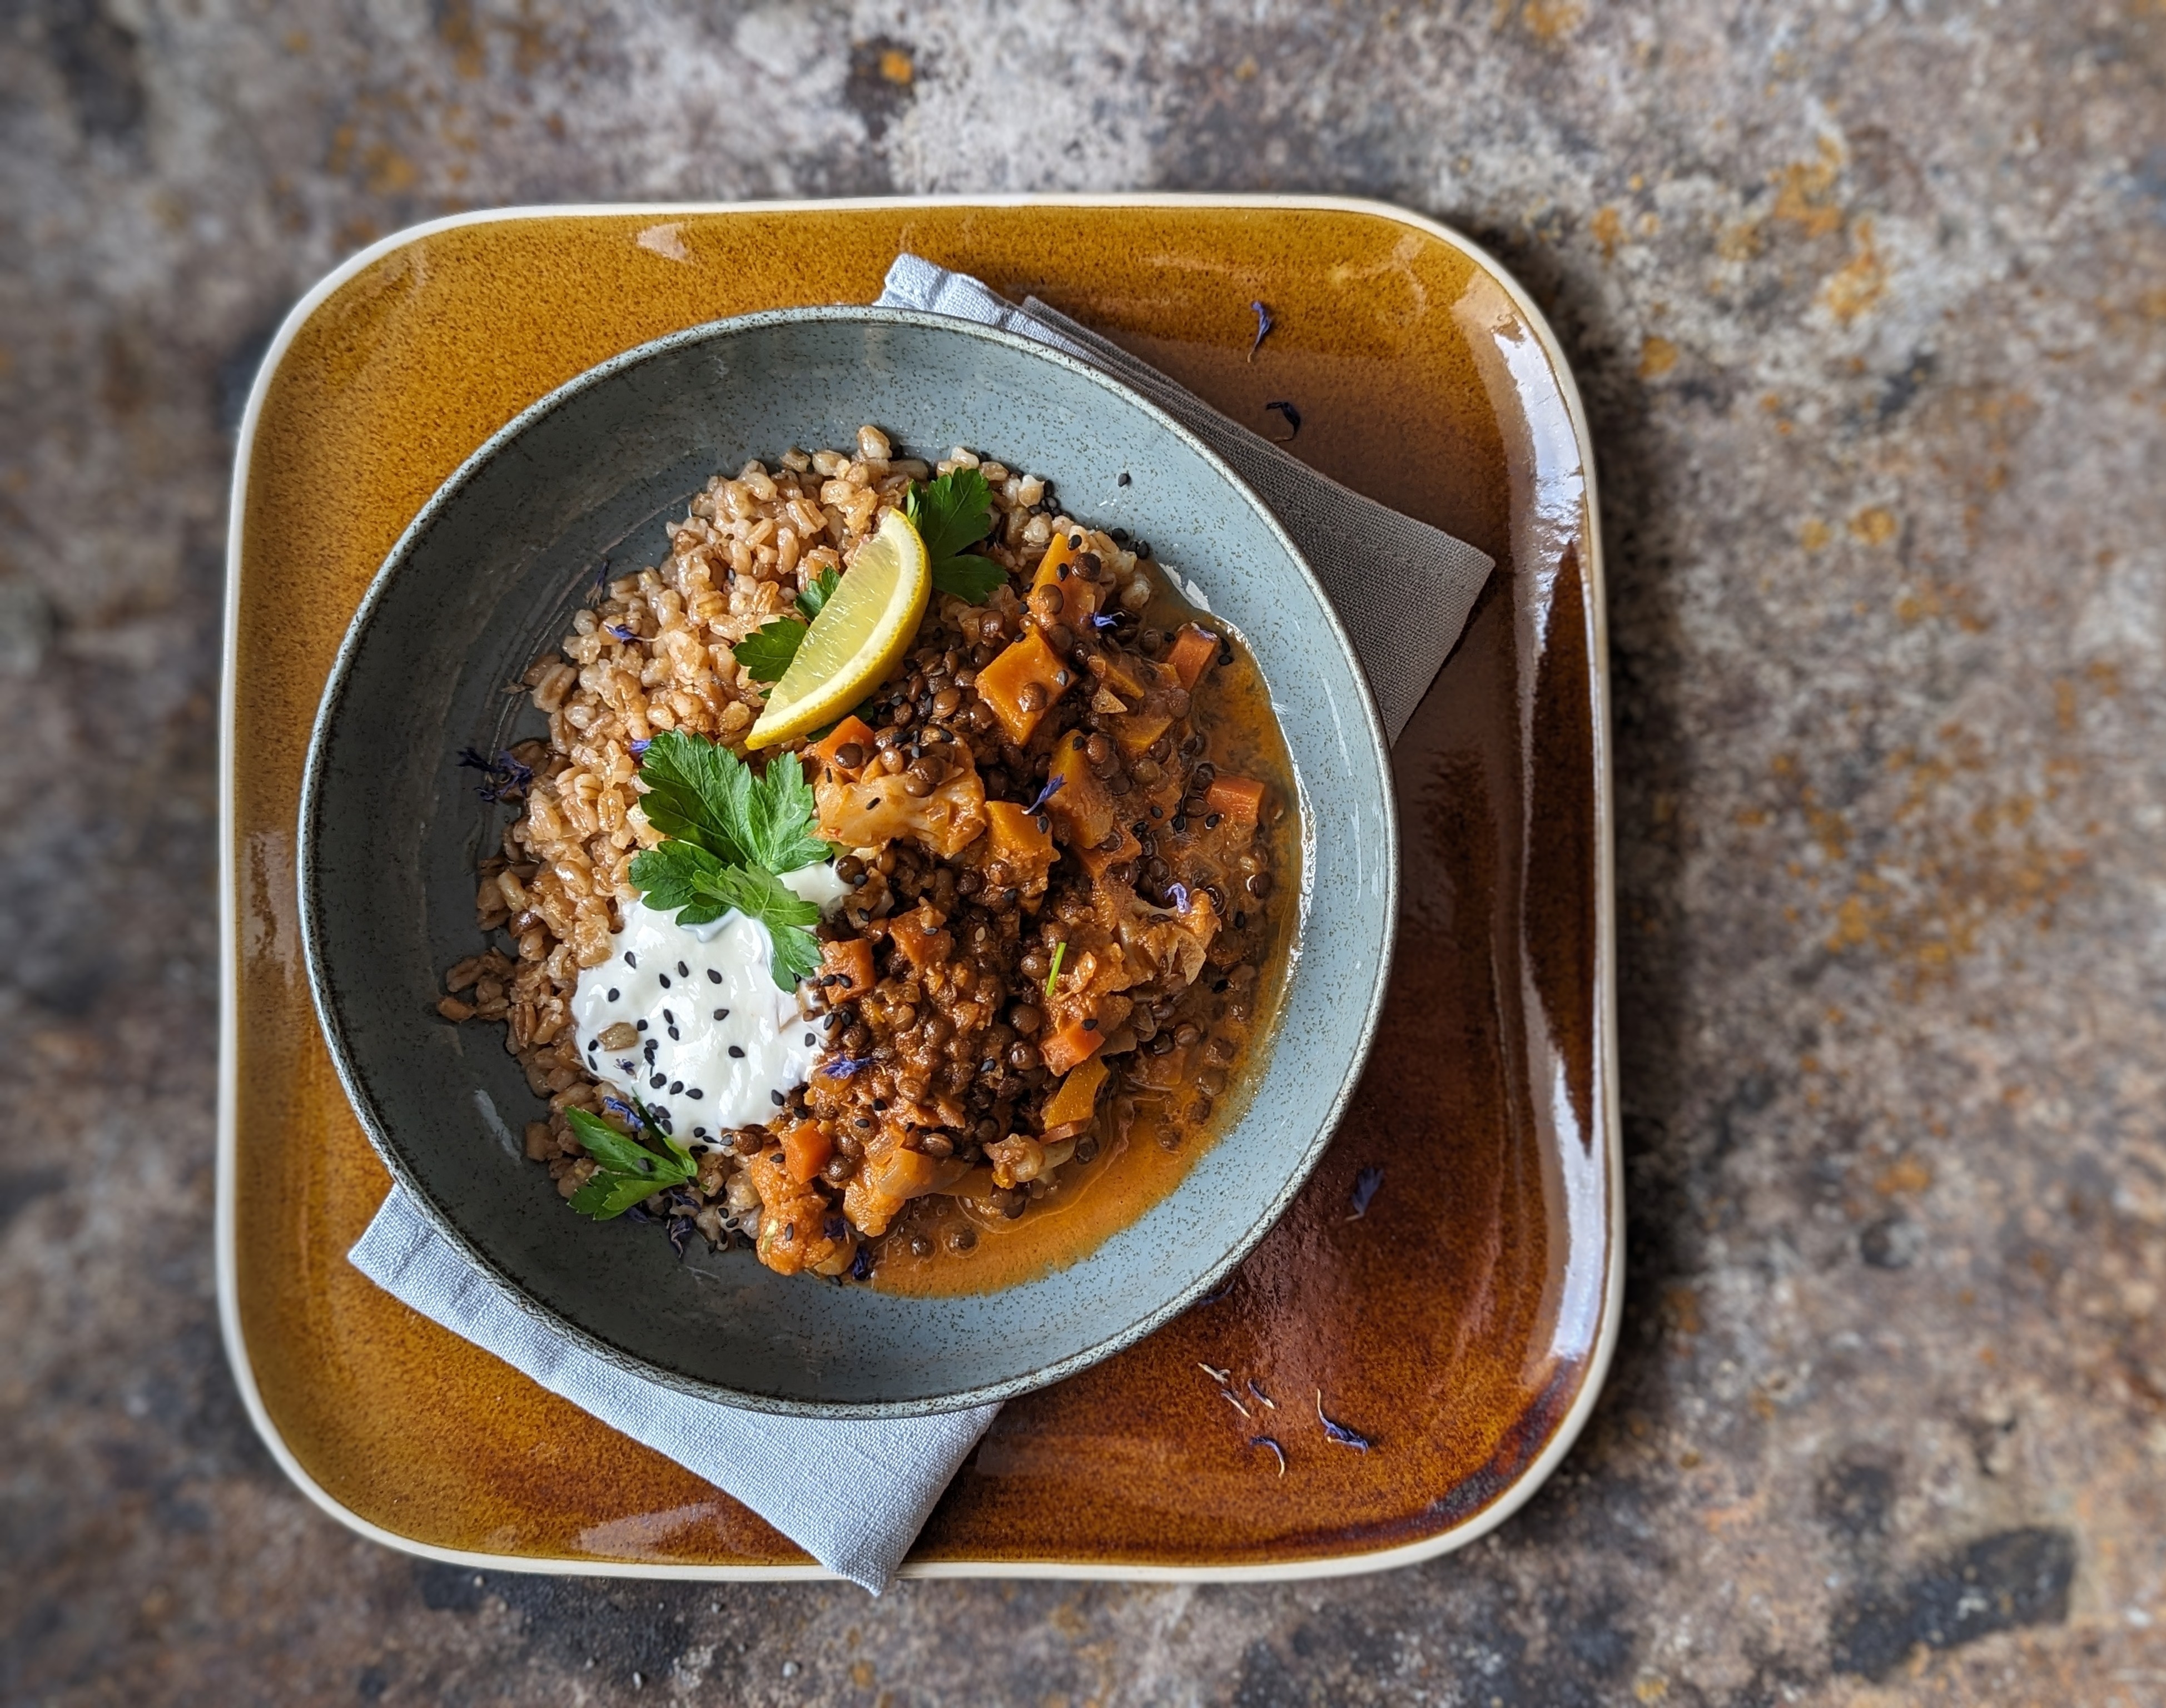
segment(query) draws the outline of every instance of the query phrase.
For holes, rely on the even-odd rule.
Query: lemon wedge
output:
[[[760,748],[800,736],[840,719],[891,672],[913,642],[927,605],[931,584],[928,556],[917,529],[900,510],[890,510],[808,628],[785,674],[769,691],[764,708],[747,738],[748,748]]]

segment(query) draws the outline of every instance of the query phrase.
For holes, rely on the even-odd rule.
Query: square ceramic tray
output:
[[[362,1533],[415,1552],[490,1568],[711,1577],[825,1576],[742,1506],[380,1293],[344,1260],[389,1186],[337,1086],[307,997],[296,917],[293,837],[304,747],[330,664],[363,589],[404,526],[469,452],[523,407],[603,358],[674,330],[769,306],[871,300],[899,248],[975,273],[1013,298],[1033,293],[1100,329],[1261,431],[1280,431],[1274,399],[1298,407],[1297,454],[1354,487],[1476,542],[1499,560],[1464,637],[1394,754],[1405,844],[1401,949],[1376,1050],[1348,1119],[1296,1206],[1222,1293],[1127,1353],[1006,1407],[919,1536],[904,1573],[1228,1578],[1315,1575],[1403,1564],[1465,1544],[1524,1502],[1569,1446],[1593,1404],[1615,1336],[1622,1257],[1603,605],[1591,455],[1577,392],[1552,335],[1519,286],[1475,246],[1433,223],[1376,204],[1327,200],[1087,198],[526,210],[456,217],[391,237],[347,262],[295,309],[271,350],[243,420],[234,488],[223,723],[224,989],[218,1239],[222,1314],[235,1375],[264,1441],[310,1498]],[[1334,1444],[1316,1422],[1317,1395],[1374,1446]],[[1352,1214],[1354,1182],[1383,1171],[1366,1214]],[[1251,362],[1258,299],[1276,324]],[[1247,1415],[1230,1405],[1204,1365],[1227,1372]]]

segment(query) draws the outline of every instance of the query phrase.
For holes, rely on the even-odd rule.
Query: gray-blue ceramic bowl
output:
[[[1253,493],[1206,447],[1148,402],[1068,357],[1003,332],[907,311],[837,308],[764,313],[691,329],[630,352],[571,381],[494,435],[433,497],[392,551],[362,602],[331,672],[312,739],[299,822],[302,922],[313,994],[335,1066],[363,1127],[392,1173],[446,1237],[563,1335],[623,1367],[689,1393],[774,1413],[863,1417],[943,1411],[1012,1397],[1080,1370],[1144,1336],[1209,1291],[1281,1215],[1324,1149],[1370,1048],[1393,944],[1398,852],[1387,746],[1350,642],[1301,554]],[[680,1261],[652,1228],[574,1217],[514,1136],[539,1108],[494,1028],[449,1026],[432,1013],[444,968],[475,950],[473,865],[503,826],[454,763],[462,748],[492,750],[539,721],[506,686],[557,642],[602,559],[631,567],[663,559],[663,528],[713,472],[793,445],[845,444],[869,420],[908,448],[970,444],[1052,478],[1071,514],[1137,532],[1246,638],[1267,680],[1295,769],[1303,827],[1298,922],[1278,1025],[1251,1064],[1246,1107],[1171,1193],[1070,1266],[992,1293],[925,1298],[773,1275],[743,1249]]]

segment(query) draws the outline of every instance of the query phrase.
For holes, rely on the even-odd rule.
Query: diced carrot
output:
[[[939,1160],[897,1145],[882,1154],[868,1158],[859,1175],[870,1192],[900,1202],[933,1191],[947,1173]]]
[[[834,1150],[832,1138],[815,1122],[806,1121],[794,1124],[782,1132],[781,1140],[785,1166],[791,1179],[801,1185],[810,1182],[825,1165]]]
[[[1061,565],[1072,561],[1079,555],[1081,548],[1080,545],[1071,547],[1070,539],[1081,540],[1080,531],[1073,528],[1054,534],[1034,574],[1033,586],[1040,585],[1049,572],[1056,576]]]
[[[1084,747],[1084,737],[1062,738],[1049,774],[1049,785],[1058,778],[1059,785],[1046,801],[1046,810],[1061,833],[1060,839],[1073,848],[1090,848],[1104,838],[1112,829],[1114,817],[1113,798],[1091,768]]]
[[[844,745],[855,743],[869,751],[874,738],[874,732],[859,718],[853,714],[847,717],[811,750],[825,765],[832,764],[837,751]]]
[[[1258,780],[1241,776],[1221,775],[1215,778],[1206,791],[1207,812],[1217,813],[1238,823],[1244,822],[1252,824],[1259,820],[1265,785]]]
[[[1145,711],[1113,717],[1110,721],[1115,739],[1125,754],[1132,758],[1145,751],[1171,726],[1171,716],[1161,711]]]
[[[923,970],[948,960],[953,944],[952,934],[940,928],[941,918],[924,902],[918,908],[890,921],[890,935],[916,969]]]
[[[1091,1120],[1098,1092],[1110,1071],[1102,1060],[1092,1056],[1068,1073],[1043,1108],[1044,1129],[1049,1133],[1057,1129]]]
[[[1183,688],[1191,692],[1215,660],[1221,643],[1218,637],[1199,626],[1191,624],[1181,630],[1168,653],[1166,662],[1180,679]]]
[[[823,985],[824,998],[830,1007],[870,991],[874,983],[873,944],[868,939],[853,939],[822,944],[823,980],[833,978],[837,982]]]
[[[1021,804],[989,800],[986,807],[990,834],[989,849],[990,856],[1026,864],[1054,858],[1054,847],[1049,830],[1042,825],[1040,816],[1030,813]]]
[[[1034,630],[1010,645],[978,674],[976,687],[980,699],[992,710],[1011,741],[1018,747],[1027,743],[1044,711],[1071,686],[1075,675]],[[1044,691],[1045,706],[1034,711],[1026,711],[1021,704],[1023,688],[1034,682]]]
[[[1080,553],[1069,546],[1070,538],[1081,536],[1063,533],[1055,536],[1033,579],[1033,590],[1050,585],[1060,594],[1063,603],[1059,620],[1074,630],[1096,608],[1101,590],[1099,584],[1086,581],[1069,568]]]
[[[1041,1058],[1047,1070],[1056,1074],[1066,1074],[1095,1054],[1104,1042],[1104,1034],[1096,1025],[1079,1020],[1046,1036],[1040,1047]]]
[[[1140,666],[1146,662],[1124,651],[1111,651],[1100,655],[1107,667],[1102,684],[1133,706],[1145,695],[1149,685],[1149,676]]]
[[[1044,817],[1029,813],[1018,803],[988,801],[985,809],[989,828],[986,850],[987,863],[996,860],[1008,865],[1015,887],[1028,891],[1039,888],[1057,854]]]
[[[1141,845],[1127,824],[1117,825],[1120,838],[1119,844],[1110,849],[1096,845],[1086,845],[1075,849],[1076,856],[1094,881],[1101,880],[1107,869],[1116,863],[1133,859],[1141,854]]]

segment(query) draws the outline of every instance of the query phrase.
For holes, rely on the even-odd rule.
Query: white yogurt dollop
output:
[[[713,1140],[729,1129],[770,1120],[790,1090],[806,1082],[823,1044],[820,1025],[805,1017],[798,994],[777,986],[771,969],[772,943],[765,926],[734,911],[706,925],[686,927],[642,902],[628,905],[609,960],[582,971],[572,1004],[582,1057],[596,1076],[635,1092],[683,1143]],[[850,887],[824,862],[781,875],[783,886],[831,913]],[[602,1037],[615,1027],[631,1028],[637,1041],[613,1049]]]

